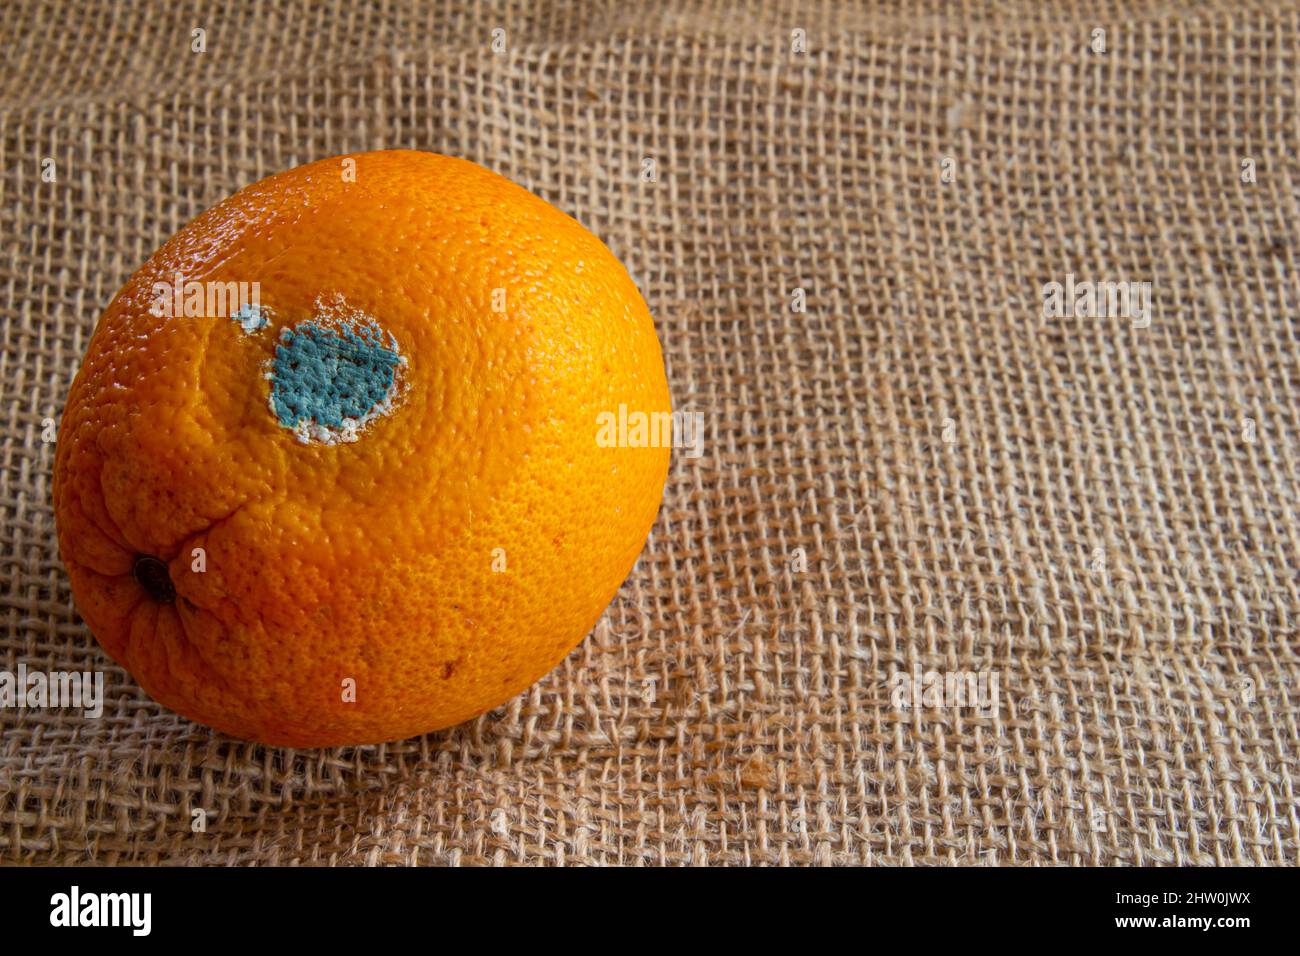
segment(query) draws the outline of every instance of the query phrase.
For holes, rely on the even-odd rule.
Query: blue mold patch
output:
[[[231,318],[238,323],[246,334],[250,334],[264,328],[268,323],[267,310],[255,304],[244,304]]]
[[[371,320],[347,320],[327,325],[315,319],[282,330],[271,367],[270,407],[280,424],[295,431],[300,441],[327,443],[356,441],[359,428],[391,409],[398,382],[399,371],[404,362],[394,338]]]

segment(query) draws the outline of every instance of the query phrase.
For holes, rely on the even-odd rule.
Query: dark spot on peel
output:
[[[175,603],[176,593],[166,563],[152,555],[138,555],[135,560],[133,568],[133,576],[153,601],[164,604]]]
[[[442,668],[442,675],[444,679],[449,679],[453,676],[456,666],[454,662],[446,662]]]

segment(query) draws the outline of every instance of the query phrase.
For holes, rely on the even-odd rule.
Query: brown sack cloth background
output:
[[[336,5],[6,4],[3,11],[0,410],[0,670],[104,669],[108,700],[101,720],[70,710],[0,710],[0,861],[12,863],[415,864],[1289,864],[1300,856],[1297,700],[1300,693],[1300,321],[1300,120],[1296,92],[1300,14],[1293,4],[1056,4],[823,6],[683,2],[655,11],[613,2],[588,6],[522,2],[509,6]],[[629,266],[656,315],[677,407],[703,414],[708,434],[701,458],[676,454],[658,524],[638,565],[594,633],[537,687],[473,723],[399,744],[318,752],[276,750],[225,739],[157,707],[97,647],[75,613],[55,544],[50,488],[54,446],[44,441],[101,309],[131,272],[186,220],[252,180],[323,156],[393,145],[462,155],[507,175],[582,220]],[[1043,317],[1043,285],[1075,280],[1152,282],[1150,317]],[[891,673],[998,676],[997,706],[895,707]],[[206,53],[191,51],[193,28],[205,29]]]

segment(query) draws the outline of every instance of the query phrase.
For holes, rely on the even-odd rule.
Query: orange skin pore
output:
[[[604,244],[575,221],[519,186],[470,162],[424,152],[381,151],[323,160],[260,180],[197,218],[164,245],[132,278],[104,312],[72,388],[58,432],[54,492],[60,547],[79,610],[99,642],[159,703],[235,737],[294,747],[373,743],[404,738],[460,723],[506,701],[553,668],[592,628],[637,559],[658,511],[670,456],[668,447],[601,447],[597,417],[620,409],[667,414],[672,408],[653,318],[628,274]],[[324,301],[370,318],[392,336],[405,360],[390,411],[365,425],[355,442],[304,443],[271,412],[269,371],[284,330],[319,315]],[[228,315],[158,316],[156,283],[172,283],[257,281],[270,325],[249,333]],[[142,554],[165,561],[176,598],[159,600],[134,570]]]

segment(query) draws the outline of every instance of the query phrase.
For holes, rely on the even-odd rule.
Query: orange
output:
[[[54,492],[60,546],[80,613],[102,646],[163,706],[226,733],[279,746],[327,746],[392,741],[459,723],[508,700],[555,666],[592,628],[637,559],[657,514],[669,461],[670,396],[653,319],[629,275],[605,246],[577,222],[515,184],[468,161],[414,151],[381,151],[323,160],[261,180],[198,217],[164,245],[129,281],[104,312],[70,392],[57,437]]]

